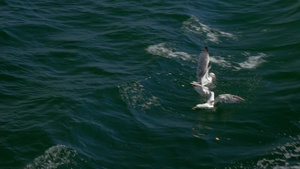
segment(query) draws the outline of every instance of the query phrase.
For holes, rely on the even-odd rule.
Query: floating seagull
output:
[[[209,97],[206,103],[202,104],[198,104],[192,109],[205,108],[214,108],[214,106],[218,103],[237,103],[243,101],[244,101],[244,99],[238,96],[230,94],[223,94],[219,95],[215,100],[214,97],[214,93],[213,91],[209,91],[210,93],[209,92]]]
[[[215,74],[213,73],[209,73],[209,71],[211,67],[212,66],[208,67],[209,63],[209,55],[208,48],[209,47],[205,46],[204,50],[202,50],[199,56],[199,58],[197,70],[197,81],[203,85],[206,85],[213,82],[211,81],[216,78]]]

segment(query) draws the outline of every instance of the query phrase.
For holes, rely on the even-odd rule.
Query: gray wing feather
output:
[[[244,99],[238,96],[230,94],[222,94],[218,96],[215,100],[215,104],[219,102],[228,103],[237,103],[243,101],[244,101]]]
[[[208,70],[209,59],[209,55],[208,52],[204,51],[202,51],[199,56],[199,58],[197,70],[197,78],[198,82],[201,82],[201,80]]]
[[[201,95],[207,97],[209,96],[210,92],[209,88],[203,85],[202,85],[198,82],[191,82],[191,83],[196,91]]]

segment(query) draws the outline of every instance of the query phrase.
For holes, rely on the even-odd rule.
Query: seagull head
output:
[[[215,74],[211,72],[210,74],[209,72],[209,76],[214,80],[216,80],[216,75]]]

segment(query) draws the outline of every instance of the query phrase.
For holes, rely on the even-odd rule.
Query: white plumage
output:
[[[203,108],[214,108],[214,106],[218,103],[237,103],[243,101],[244,101],[244,99],[238,96],[230,94],[223,94],[219,95],[215,100],[214,97],[214,92],[210,91],[210,94],[208,95],[208,99],[206,103],[202,104],[198,104],[192,109]]]
[[[210,96],[210,91],[208,87],[204,85],[202,85],[198,82],[193,81],[192,83],[191,81],[191,83],[196,91],[201,95],[206,97],[208,100],[209,94]]]
[[[201,52],[199,56],[199,60],[197,70],[197,82],[193,81],[191,83],[196,91],[207,99],[207,102],[203,104],[198,104],[192,109],[201,108],[214,108],[215,104],[223,102],[224,103],[237,103],[243,101],[244,101],[244,99],[238,96],[230,94],[223,94],[219,95],[215,100],[214,96],[214,92],[210,90],[207,86],[208,85],[212,83],[213,79],[217,79],[214,73],[209,73],[211,67],[212,66],[208,67],[209,63],[209,55],[207,46],[205,46],[205,49]]]

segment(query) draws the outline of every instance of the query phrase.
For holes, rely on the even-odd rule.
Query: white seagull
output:
[[[209,66],[206,73],[205,74],[202,78],[201,80],[201,84],[206,85],[211,84],[213,80],[215,80],[216,79],[216,75],[213,73],[211,72],[210,74],[209,72],[211,68],[211,66]]]
[[[208,87],[204,85],[202,85],[198,82],[196,82],[194,81],[189,84],[193,85],[194,89],[201,95],[206,97],[206,99],[209,99],[210,91]]]
[[[214,73],[209,73],[209,71],[211,67],[208,67],[209,63],[209,55],[208,48],[209,47],[205,46],[204,50],[202,50],[199,56],[199,58],[197,70],[197,81],[203,85],[206,85],[213,82],[211,81],[216,77]]]
[[[218,103],[237,103],[243,101],[244,101],[244,99],[238,96],[230,94],[223,94],[219,95],[215,100],[214,97],[214,93],[213,91],[209,91],[209,93],[208,97],[209,97],[206,103],[202,104],[198,104],[192,109],[205,108],[214,108],[214,106]]]

